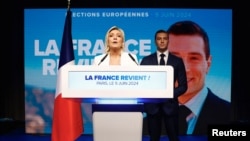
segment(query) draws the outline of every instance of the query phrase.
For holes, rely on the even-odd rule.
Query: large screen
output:
[[[91,65],[94,57],[104,52],[105,35],[108,29],[113,26],[117,26],[121,28],[125,31],[126,51],[136,54],[140,63],[142,58],[156,51],[154,39],[154,35],[157,30],[162,29],[167,30],[170,25],[176,22],[187,20],[192,21],[200,25],[208,33],[211,55],[212,57],[211,66],[206,76],[205,83],[217,96],[231,103],[232,44],[232,9],[205,9],[151,8],[72,8],[72,31],[75,60],[75,64],[80,65]],[[55,94],[57,72],[65,18],[67,9],[24,9],[24,32],[25,36],[24,40],[25,96],[25,107],[26,133],[51,133],[53,110]],[[84,134],[92,134],[92,116],[91,103],[82,102],[82,109],[84,125]]]

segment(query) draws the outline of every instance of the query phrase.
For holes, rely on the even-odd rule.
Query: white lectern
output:
[[[136,103],[130,105],[126,101],[142,99],[173,98],[173,68],[170,66],[135,66],[131,67],[115,66],[91,66],[74,65],[70,66],[65,66],[62,70],[62,93],[64,98],[96,98],[97,100],[95,104],[98,107],[105,107],[106,105],[98,105],[103,100],[108,101],[108,106],[112,106],[115,108],[93,111],[93,133],[94,141],[142,141],[142,134],[143,118],[142,111],[135,108],[137,110],[128,110],[130,106],[132,106]],[[118,109],[119,104],[125,104],[126,108]],[[139,103],[138,106],[142,106]]]

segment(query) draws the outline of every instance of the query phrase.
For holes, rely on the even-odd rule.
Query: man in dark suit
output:
[[[157,51],[150,55],[143,58],[140,64],[141,65],[169,65],[173,67],[174,71],[174,82],[172,83],[178,83],[178,86],[174,87],[174,89],[173,98],[165,99],[161,102],[157,103],[144,103],[144,109],[147,115],[147,122],[150,137],[150,141],[160,141],[161,132],[162,118],[163,118],[167,134],[170,141],[179,141],[178,132],[178,97],[184,93],[187,89],[187,81],[184,63],[181,58],[178,57],[171,54],[168,50],[168,34],[166,31],[162,30],[158,30],[155,34],[155,43],[157,47]]]
[[[167,31],[169,35],[169,43],[168,48],[169,52],[181,58],[184,62],[187,76],[188,84],[188,88],[186,92],[178,98],[180,105],[184,105],[191,110],[191,114],[188,115],[186,119],[188,122],[188,128],[182,131],[183,124],[179,124],[180,134],[207,134],[207,129],[209,124],[228,124],[230,121],[230,102],[223,99],[214,94],[205,84],[205,80],[211,66],[212,58],[210,52],[210,48],[208,35],[202,27],[196,23],[192,21],[179,21],[170,26]]]

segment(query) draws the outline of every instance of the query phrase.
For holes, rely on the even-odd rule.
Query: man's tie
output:
[[[160,61],[160,65],[165,65],[165,59],[164,61],[165,54],[161,53],[163,54],[160,54],[160,58],[161,56]]]
[[[184,105],[180,105],[182,106],[179,106],[179,134],[183,135],[186,134],[187,130],[188,124],[186,120],[186,117],[191,114],[191,110]]]

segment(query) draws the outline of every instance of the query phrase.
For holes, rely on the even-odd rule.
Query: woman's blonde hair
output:
[[[123,51],[125,48],[125,34],[123,30],[123,29],[120,28],[116,26],[112,26],[107,32],[105,38],[105,51],[107,54],[110,50],[110,46],[109,48],[108,41],[109,33],[113,30],[117,30],[121,32],[123,39],[123,43],[121,48],[122,48]]]

